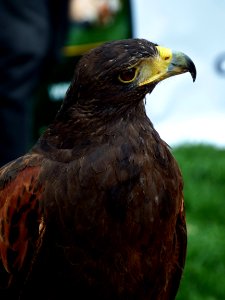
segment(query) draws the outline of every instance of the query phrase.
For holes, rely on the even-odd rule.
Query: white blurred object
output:
[[[210,143],[225,148],[225,77],[216,70],[216,62],[221,53],[225,53],[224,25],[225,27],[225,1],[221,1],[217,2],[201,0],[197,1],[193,0],[185,1],[175,0],[171,1],[159,0],[154,2],[147,0],[132,0],[133,24],[134,37],[144,38],[175,50],[181,51],[188,55],[194,61],[197,71],[197,75],[196,82],[193,84],[189,74],[180,75],[160,83],[147,99],[146,104],[147,113],[151,119],[162,138],[172,146],[185,142],[201,142]]]
[[[110,21],[113,15],[117,12],[118,12],[121,6],[120,0],[71,0],[70,3],[69,13],[70,15],[70,19],[77,22],[82,23],[100,23],[104,24]]]

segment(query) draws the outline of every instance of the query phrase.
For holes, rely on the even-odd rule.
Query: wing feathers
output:
[[[20,270],[24,263],[27,254],[29,243],[34,242],[38,238],[39,230],[39,224],[41,224],[41,211],[40,200],[43,190],[40,184],[38,184],[38,178],[40,171],[40,167],[36,166],[37,167],[29,167],[18,172],[18,173],[12,180],[7,182],[4,187],[0,192],[0,256],[5,270],[9,273]]]

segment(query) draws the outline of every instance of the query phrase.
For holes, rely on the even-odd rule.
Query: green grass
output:
[[[173,149],[173,153],[179,163],[184,179],[184,189],[186,213],[188,233],[188,249],[185,269],[181,284],[176,300],[220,300],[225,299],[225,149],[219,149],[206,145],[185,145]]]

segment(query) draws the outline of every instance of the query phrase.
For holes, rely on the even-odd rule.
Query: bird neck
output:
[[[90,144],[103,142],[103,140],[120,132],[124,132],[128,124],[134,123],[138,120],[144,123],[146,120],[150,125],[148,118],[147,118],[143,101],[138,104],[138,105],[130,107],[129,109],[123,107],[112,109],[99,109],[90,108],[78,106],[65,111],[61,114],[59,113],[54,122],[46,131],[40,139],[38,145],[49,150],[49,147],[53,149],[73,149],[82,147]]]

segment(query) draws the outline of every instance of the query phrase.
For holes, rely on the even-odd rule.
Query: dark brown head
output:
[[[82,57],[78,63],[75,72],[74,79],[68,91],[63,108],[64,109],[75,104],[93,106],[96,108],[107,109],[118,107],[122,105],[134,105],[144,99],[145,95],[151,92],[158,82],[171,76],[190,71],[194,81],[196,76],[196,70],[194,64],[189,57],[182,53],[178,52],[172,52],[170,49],[162,47],[143,39],[128,39],[126,40],[120,40],[106,43],[92,50]]]
[[[129,39],[105,43],[89,52],[81,58],[76,67],[74,78],[69,88],[62,106],[58,113],[54,122],[49,127],[41,139],[42,148],[49,150],[49,145],[62,149],[71,149],[75,147],[78,142],[85,145],[90,136],[104,134],[108,125],[110,131],[116,120],[122,120],[126,116],[128,120],[142,116],[146,120],[147,118],[145,112],[143,100],[147,94],[152,92],[157,83],[169,77],[186,72],[190,72],[194,81],[196,76],[196,70],[194,64],[187,56],[182,53],[176,53],[167,48],[162,47],[143,39]]]

